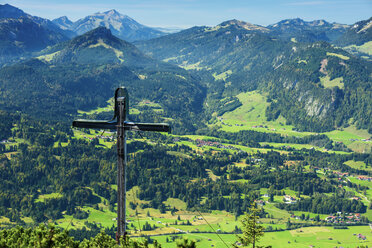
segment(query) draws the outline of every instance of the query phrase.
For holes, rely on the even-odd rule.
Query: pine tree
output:
[[[242,235],[237,235],[238,239],[242,244],[243,246],[247,247],[251,245],[252,245],[253,248],[258,248],[257,244],[264,234],[263,229],[264,231],[264,227],[258,223],[259,218],[258,214],[260,211],[260,209],[256,208],[254,204],[255,203],[252,203],[248,213],[245,213],[245,215],[242,221]]]

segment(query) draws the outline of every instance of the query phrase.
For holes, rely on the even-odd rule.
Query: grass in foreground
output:
[[[271,232],[266,232],[258,245],[272,245],[273,248],[307,248],[311,245],[317,248],[341,247],[356,247],[361,245],[368,246],[372,245],[372,234],[369,226],[354,226],[347,229],[335,229],[332,227],[309,227],[297,229],[289,231]],[[158,240],[164,248],[175,247],[176,241],[172,241],[172,237],[184,237],[196,241],[197,247],[213,247],[220,248],[231,247],[231,245],[237,241],[236,235],[232,234],[220,234],[198,233],[187,233],[189,234],[175,235],[169,235],[154,237],[153,238]],[[359,233],[366,236],[366,241],[360,240],[357,236]]]

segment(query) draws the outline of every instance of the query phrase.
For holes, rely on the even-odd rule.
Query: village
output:
[[[235,147],[231,145],[226,145],[219,143],[221,142],[213,141],[209,141],[198,139],[197,138],[194,142],[197,146],[198,147],[210,146],[213,147],[224,149],[236,150],[240,151],[240,149]]]

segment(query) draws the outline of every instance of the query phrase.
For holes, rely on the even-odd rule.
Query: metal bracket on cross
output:
[[[168,123],[138,123],[126,121],[129,114],[129,100],[126,88],[121,87],[116,89],[115,94],[114,116],[112,120],[107,121],[103,120],[92,120],[80,119],[73,121],[72,126],[77,128],[108,129],[112,130],[117,129],[117,142],[118,164],[118,172],[117,179],[118,189],[117,230],[117,241],[119,242],[120,236],[125,238],[126,232],[126,185],[126,151],[127,153],[125,131],[143,131],[168,132],[172,131]]]

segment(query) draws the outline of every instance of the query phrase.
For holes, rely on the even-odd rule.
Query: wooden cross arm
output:
[[[166,123],[140,123],[128,122],[124,122],[125,130],[134,131],[149,131],[162,132],[166,132],[170,133],[171,131],[170,125]]]
[[[103,129],[116,129],[117,127],[117,122],[115,121],[97,120],[93,120],[80,119],[73,121],[72,125],[73,127],[84,128]]]
[[[124,122],[124,126],[125,130],[130,131],[149,131],[162,132],[166,132],[170,133],[171,129],[168,123],[142,123],[128,122]],[[116,129],[118,124],[117,121],[92,120],[80,119],[73,121],[72,126],[74,127],[83,128],[104,129],[109,129],[113,130]]]

